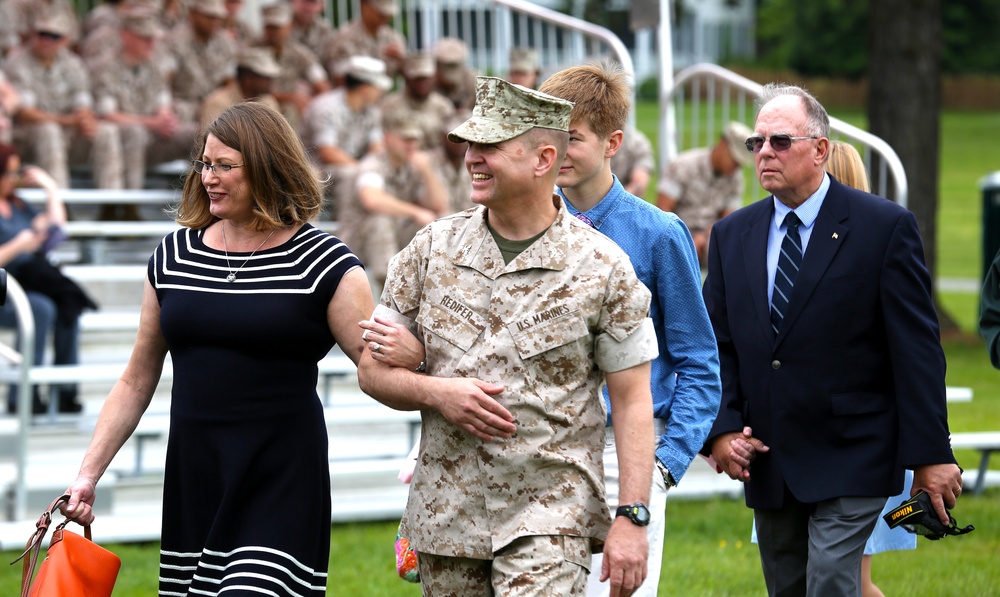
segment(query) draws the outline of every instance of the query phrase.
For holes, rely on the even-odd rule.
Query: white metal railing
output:
[[[698,64],[678,72],[670,85],[662,87],[660,99],[661,119],[660,155],[661,169],[683,148],[713,145],[725,124],[733,119],[752,125],[754,110],[753,104],[763,85],[713,64]],[[830,117],[831,137],[844,138],[858,145],[873,184],[873,193],[889,198],[906,208],[908,200],[908,189],[905,171],[895,151],[881,138],[839,119]]]
[[[19,378],[17,404],[18,430],[16,456],[16,481],[13,499],[13,520],[24,520],[27,516],[27,481],[28,437],[32,416],[32,389],[30,383],[30,372],[34,364],[33,360],[35,339],[35,323],[26,293],[14,277],[7,275],[7,302],[11,303],[16,311],[21,353],[5,350],[3,356],[19,369]]]
[[[436,41],[443,37],[459,37],[469,46],[469,66],[483,74],[505,75],[509,69],[509,49],[518,45],[538,49],[543,73],[550,73],[569,65],[582,63],[589,59],[608,56],[617,59],[630,73],[634,72],[632,56],[620,39],[608,29],[525,0],[400,0],[400,13],[394,20],[394,26],[406,39],[409,50],[431,49]],[[335,27],[350,20],[358,14],[358,0],[327,0],[327,13]]]

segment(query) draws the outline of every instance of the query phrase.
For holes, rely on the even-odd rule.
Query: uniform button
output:
[[[771,364],[772,369],[776,370],[781,368],[781,362],[778,360],[773,360]]]

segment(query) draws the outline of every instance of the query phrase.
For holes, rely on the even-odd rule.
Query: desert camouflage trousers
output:
[[[522,536],[496,553],[493,560],[483,560],[418,553],[418,561],[423,597],[503,597],[586,596],[588,572],[591,560],[590,539],[576,536]]]

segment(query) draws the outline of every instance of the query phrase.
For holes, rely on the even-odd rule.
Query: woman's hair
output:
[[[865,166],[859,153],[851,144],[841,141],[831,141],[828,159],[825,165],[826,170],[840,182],[846,185],[870,193],[870,186]]]
[[[208,135],[213,135],[218,141],[242,154],[244,175],[253,201],[254,229],[264,231],[307,222],[318,215],[322,207],[322,192],[319,180],[307,157],[297,134],[280,113],[257,102],[250,101],[238,104],[228,109],[207,126],[200,136],[195,149],[202,154]],[[195,229],[205,228],[218,219],[210,211],[210,202],[200,174],[192,170],[186,179],[180,204],[175,211],[178,224]],[[200,154],[192,159],[200,159]]]

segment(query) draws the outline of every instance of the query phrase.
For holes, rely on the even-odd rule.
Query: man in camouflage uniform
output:
[[[13,123],[12,118],[17,112],[20,106],[20,97],[16,90],[10,83],[5,74],[0,69],[0,143],[10,143]]]
[[[382,116],[378,103],[383,93],[389,89],[392,83],[386,73],[385,63],[376,58],[360,55],[348,59],[342,86],[318,96],[307,107],[303,120],[303,141],[308,150],[327,178],[325,194],[329,200],[327,217],[333,220],[339,219],[339,199],[354,193],[343,185],[352,178],[358,162],[367,155],[381,151],[383,141]]]
[[[186,122],[199,122],[198,110],[205,97],[229,80],[233,75],[238,52],[236,45],[221,30],[223,20],[227,14],[223,0],[200,0],[190,5],[186,21],[182,21],[168,36],[166,44],[174,60],[171,90],[175,100],[175,108],[179,117]]]
[[[366,155],[357,166],[349,190],[340,194],[338,207],[340,227],[338,235],[365,264],[368,276],[380,286],[384,283],[390,258],[411,240],[418,230],[438,217],[447,213],[447,195],[426,153],[419,151],[421,130],[408,120],[393,115],[384,120],[384,143],[381,151]]]
[[[454,114],[455,108],[449,100],[434,89],[435,85],[436,65],[432,55],[425,52],[410,54],[404,62],[403,73],[405,80],[405,87],[388,95],[383,99],[382,108],[383,113],[407,119],[417,124],[423,132],[423,149],[430,150],[440,145],[440,131],[444,120]]]
[[[280,74],[274,81],[272,93],[280,104],[282,113],[297,131],[301,129],[302,113],[313,97],[330,89],[330,84],[325,71],[314,54],[307,47],[291,39],[292,23],[292,14],[288,4],[282,2],[265,6],[262,10],[263,34],[260,46],[268,48],[281,68]]]
[[[472,182],[471,176],[465,166],[466,142],[453,142],[448,137],[448,133],[462,124],[471,116],[471,112],[459,112],[444,121],[441,132],[441,145],[431,152],[432,163],[438,175],[448,194],[448,213],[454,213],[476,206],[471,200]]]
[[[422,430],[418,461],[401,530],[416,551],[425,595],[584,595],[591,553],[603,550],[609,573],[622,595],[630,592],[645,579],[646,539],[643,528],[620,516],[613,524],[605,497],[602,463],[606,417],[600,390],[606,379],[616,417],[614,425],[622,471],[622,503],[647,501],[653,462],[649,361],[657,355],[655,334],[648,316],[650,293],[637,279],[628,258],[613,242],[570,215],[552,191],[567,145],[571,103],[490,77],[479,78],[475,115],[452,133],[452,139],[470,142],[466,162],[473,176],[473,201],[481,207],[440,219],[425,228],[393,259],[380,303],[415,320],[426,351],[426,375],[401,367],[389,367],[380,355],[382,327],[366,332],[368,345],[357,368],[362,389],[396,409],[422,410]]]
[[[145,187],[146,166],[178,159],[189,158],[197,132],[197,123],[181,122],[173,110],[169,81],[153,59],[156,47],[162,34],[156,14],[149,10],[135,9],[123,15],[121,22],[121,54],[108,56],[92,68],[92,72],[96,112],[102,120],[114,124],[120,136],[123,152],[125,184],[127,188],[140,189]],[[136,205],[130,204],[121,206],[103,205],[98,219],[106,220],[121,219],[139,220]],[[118,213],[116,207],[120,207],[124,213]]]
[[[393,77],[400,72],[403,61],[406,55],[406,41],[391,25],[392,20],[399,12],[398,0],[361,0],[359,5],[360,13],[357,18],[341,26],[327,41],[320,55],[321,62],[327,70],[332,80],[339,80],[342,74],[340,69],[345,65],[348,58],[355,55],[365,55],[382,60],[386,63],[389,74]]]
[[[250,24],[240,17],[244,4],[243,0],[224,0],[227,14],[223,20],[222,29],[223,33],[227,36],[238,50],[250,45],[255,41],[258,36]]]
[[[98,188],[119,189],[123,186],[123,168],[120,143],[114,126],[97,120],[94,114],[90,82],[83,61],[66,47],[75,24],[60,12],[51,16],[38,19],[28,47],[11,53],[2,67],[21,97],[21,107],[18,113],[13,133],[14,142],[21,150],[26,159],[34,162],[50,174],[62,189],[70,186],[70,165],[91,162],[94,182]]]
[[[274,79],[280,75],[280,68],[268,48],[246,48],[241,51],[237,66],[235,79],[210,94],[202,104],[200,128],[204,128],[230,107],[244,101],[252,100],[257,101],[279,112],[281,107],[271,93]]]
[[[449,36],[438,40],[434,47],[434,55],[436,62],[436,91],[451,101],[455,109],[467,111],[471,110],[475,104],[476,94],[476,81],[477,73],[467,66],[468,56],[468,48],[464,41]]]
[[[79,25],[73,3],[67,0],[3,0],[0,4],[0,54],[6,54],[19,46],[27,43],[34,32],[33,28],[37,20],[58,17],[65,20],[68,25],[67,35],[70,44],[75,43],[79,36]]]
[[[640,198],[644,198],[649,185],[651,174],[655,166],[652,144],[646,135],[637,129],[634,125],[630,125],[625,131],[620,149],[611,159],[611,170],[620,180],[626,191]]]
[[[742,197],[745,185],[742,168],[753,163],[753,155],[746,151],[743,143],[754,132],[740,122],[731,122],[726,127],[717,143],[712,147],[691,149],[675,157],[667,166],[659,181],[657,205],[661,210],[675,212],[687,226],[692,234],[702,265],[706,263],[711,227],[719,220],[742,206]]]
[[[293,18],[292,39],[305,46],[318,57],[322,55],[323,50],[326,44],[333,35],[334,31],[329,21],[323,18],[324,0],[291,0],[291,6]]]
[[[533,89],[537,89],[541,76],[541,70],[540,59],[536,49],[524,47],[515,47],[510,50],[509,58],[510,66],[508,76],[509,81],[516,84]]]

